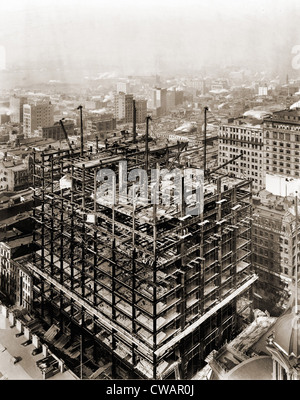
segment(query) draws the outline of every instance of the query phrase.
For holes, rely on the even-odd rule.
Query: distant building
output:
[[[260,86],[258,89],[258,95],[261,96],[267,96],[268,94],[268,87],[266,86]]]
[[[43,127],[42,130],[42,134],[44,139],[46,139],[63,140],[65,139],[65,135],[61,126],[59,122],[55,122],[54,125],[47,127]],[[69,121],[64,123],[64,127],[69,137],[74,135],[74,123]]]
[[[166,114],[167,110],[167,89],[157,88],[155,89],[156,93],[156,108],[159,108],[159,116],[162,116]]]
[[[122,92],[126,94],[130,93],[131,89],[131,86],[129,82],[118,82],[117,85],[117,93]]]
[[[3,124],[10,122],[10,115],[6,114],[0,114],[0,125]]]
[[[126,123],[130,123],[133,122],[133,95],[131,94],[125,94],[124,92],[120,92],[114,95],[114,110],[115,118],[120,121],[122,121]]]
[[[101,132],[107,132],[116,129],[116,119],[111,116],[113,115],[108,114],[96,117],[90,118],[87,122],[87,127],[90,131],[94,133]]]
[[[153,110],[154,114],[158,117],[165,115],[167,111],[167,89],[163,88],[164,89],[160,88],[155,87],[157,88],[152,88],[150,92],[148,105],[151,110]]]
[[[138,124],[145,123],[147,115],[147,100],[141,99],[135,101],[136,113],[136,123]]]
[[[89,100],[85,101],[85,109],[90,110],[95,110],[99,109],[104,108],[106,104],[103,101],[99,100]]]
[[[44,101],[36,104],[24,104],[23,109],[23,130],[25,137],[30,137],[31,135],[36,129],[46,127],[52,126],[54,123],[54,109],[53,105],[49,102]]]
[[[23,105],[27,103],[27,98],[25,97],[19,97],[15,95],[10,97],[10,108],[11,112],[10,116],[11,122],[16,123],[23,123]]]
[[[168,90],[167,93],[167,110],[171,110],[171,109],[175,108],[176,102],[176,91],[174,90]]]

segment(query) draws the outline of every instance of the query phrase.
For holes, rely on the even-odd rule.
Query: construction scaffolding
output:
[[[80,340],[80,350],[76,354],[77,358],[87,357],[87,347],[92,343],[94,362],[104,356],[110,377],[137,377],[145,379],[172,378],[188,378],[203,365],[206,355],[237,335],[242,323],[251,321],[253,283],[257,278],[251,267],[251,182],[211,173],[204,183],[204,211],[199,215],[185,215],[184,203],[154,204],[137,202],[105,202],[96,198],[100,185],[98,172],[105,168],[115,172],[117,185],[116,196],[122,196],[118,163],[126,160],[128,172],[137,167],[150,169],[173,167],[182,148],[182,143],[167,147],[151,146],[144,149],[129,146],[118,150],[109,147],[93,152],[79,152],[71,149],[34,153],[34,198],[37,205],[32,213],[35,221],[34,241],[40,248],[25,265],[33,274],[33,310],[50,326],[57,325],[61,333]],[[129,181],[129,192],[134,183]],[[149,180],[148,192],[152,188]]]

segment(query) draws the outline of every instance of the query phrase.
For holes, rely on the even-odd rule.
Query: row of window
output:
[[[225,151],[227,151],[235,153],[240,153],[241,151],[240,149],[236,148],[234,148],[226,146],[219,146],[219,149]],[[248,151],[242,150],[244,154],[249,156],[262,158],[262,152],[258,153],[257,151]]]
[[[290,176],[291,175],[291,171],[289,170],[285,170],[282,168],[278,168],[273,166],[273,167],[266,166],[266,170],[268,171],[279,172],[283,174],[286,174]],[[294,175],[298,177],[299,176],[299,172],[297,171],[293,171],[293,175]]]

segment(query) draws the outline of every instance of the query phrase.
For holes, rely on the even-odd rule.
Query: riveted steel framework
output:
[[[41,204],[35,207],[33,217],[36,222],[33,241],[41,247],[27,266],[34,275],[33,293],[34,309],[49,325],[56,324],[62,332],[81,332],[81,337],[93,339],[93,348],[102,348],[108,358],[111,376],[125,376],[155,379],[168,377],[187,378],[200,366],[208,353],[236,335],[241,320],[251,320],[252,294],[253,282],[257,279],[251,268],[251,182],[213,174],[206,179],[204,186],[204,211],[198,216],[185,216],[183,205],[173,204],[105,204],[97,200],[96,194],[100,184],[96,176],[101,168],[109,168],[115,172],[117,184],[119,180],[118,162],[126,160],[128,171],[138,166],[151,168],[167,168],[171,160],[177,158],[180,144],[167,147],[150,147],[146,156],[144,150],[138,149],[117,154],[106,148],[94,154],[68,150],[48,151],[34,156],[34,198]],[[71,184],[64,188],[60,186],[60,180],[66,176]],[[81,357],[86,350],[86,338],[80,346]]]

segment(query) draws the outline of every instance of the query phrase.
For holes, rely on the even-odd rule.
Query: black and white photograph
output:
[[[300,1],[295,0],[0,0],[0,381],[69,381],[84,381],[109,399],[120,395],[143,399],[167,396],[199,398],[211,381],[267,381],[300,380],[300,177]]]

